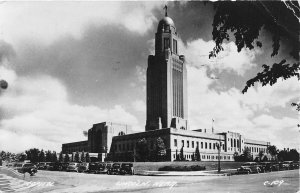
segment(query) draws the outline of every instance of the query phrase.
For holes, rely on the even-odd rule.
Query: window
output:
[[[205,149],[207,149],[207,142],[205,142]]]
[[[211,149],[211,143],[209,143],[209,149]]]
[[[175,154],[173,154],[173,158],[175,159]]]
[[[217,144],[213,143],[213,149],[215,149],[216,145]]]
[[[177,147],[177,139],[174,139],[174,146]]]
[[[196,147],[200,148],[199,147],[199,142],[196,142]]]
[[[233,145],[233,140],[231,138],[231,148]]]
[[[182,140],[182,147],[184,147],[184,140]]]
[[[164,49],[166,49],[170,48],[170,42],[169,38],[164,38]]]
[[[236,139],[234,139],[234,147],[236,147]]]
[[[222,149],[225,150],[225,146],[226,145],[222,144]]]
[[[194,141],[192,141],[192,148],[194,148]]]
[[[176,55],[177,53],[177,40],[173,39],[173,51]]]
[[[201,142],[201,149],[203,149],[203,142]]]
[[[189,148],[189,141],[187,139],[187,148]]]

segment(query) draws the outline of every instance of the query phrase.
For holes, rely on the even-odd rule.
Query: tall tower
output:
[[[149,55],[148,59],[147,78],[147,112],[146,131],[162,128],[169,128],[169,127],[186,130],[188,129],[187,118],[187,75],[184,56],[180,54],[178,47],[178,35],[173,20],[167,16],[167,11],[165,17],[159,22],[156,35],[155,33],[155,55]]]

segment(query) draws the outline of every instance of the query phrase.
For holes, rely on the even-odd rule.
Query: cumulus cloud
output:
[[[208,55],[215,45],[215,44],[212,40],[208,41],[204,41],[203,39],[198,39],[196,40],[188,41],[186,45],[182,45],[181,48],[183,48],[183,52],[186,56],[188,64],[189,65],[197,67],[205,66],[213,70],[217,70],[219,72],[225,71],[230,72],[234,72],[242,77],[246,72],[246,71],[256,66],[255,61],[256,56],[262,54],[262,51],[258,49],[254,50],[242,49],[241,52],[238,52],[236,46],[233,42],[225,43],[223,44],[224,50],[215,58],[209,59]]]
[[[114,24],[123,26],[129,30],[138,34],[143,34],[148,31],[156,20],[151,12],[155,7],[162,6],[163,2],[141,2],[137,3],[131,2],[65,2],[61,3],[55,2],[7,2],[0,5],[0,26],[7,26],[1,30],[4,39],[10,42],[15,42],[27,37],[40,40],[46,43],[50,43],[57,38],[70,34],[76,38],[80,38],[84,27],[89,23],[100,25]]]
[[[82,131],[87,130],[93,126],[91,125],[98,122],[109,121],[121,123],[126,123],[134,126],[138,124],[136,117],[129,113],[120,105],[116,105],[109,109],[105,109],[95,106],[85,106],[69,103],[67,91],[64,85],[58,80],[49,76],[38,76],[36,77],[16,77],[9,89],[4,92],[0,98],[0,102],[1,110],[4,115],[0,121],[0,149],[4,149],[8,151],[22,151],[26,148],[35,147],[55,150],[59,151],[62,143],[71,142],[79,140],[86,140],[81,136]],[[16,144],[11,142],[16,140]]]
[[[144,101],[140,100],[137,100],[133,102],[132,105],[134,109],[134,110],[139,112],[146,113],[146,105]]]

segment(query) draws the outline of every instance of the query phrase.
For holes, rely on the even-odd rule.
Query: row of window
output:
[[[261,151],[264,153],[266,153],[266,148],[252,147],[250,147],[246,146],[247,149],[251,151],[249,152],[254,152],[259,153]]]
[[[240,147],[240,141],[237,139],[231,139],[233,138],[229,139],[228,137],[228,142],[230,139],[231,144],[230,142],[231,146],[232,147]],[[242,141],[243,143],[243,140]]]
[[[203,155],[202,154],[201,159],[218,160],[218,156],[210,155]],[[220,156],[220,160],[230,160],[231,158],[231,156]],[[192,159],[193,154],[192,156],[192,154],[188,154],[184,155],[184,158],[187,159]],[[176,154],[173,154],[173,158],[175,159],[176,158]]]
[[[216,147],[220,144],[218,142],[214,143],[208,142],[201,142],[201,147],[199,147],[199,143],[197,140],[196,145],[196,147],[198,147],[202,149],[218,149],[218,147]],[[186,140],[186,147],[189,148],[190,148],[190,141],[188,140]],[[195,148],[195,142],[193,141],[191,141],[191,148]],[[174,146],[177,147],[178,147],[177,140],[178,139],[174,139]],[[182,147],[185,147],[185,141],[183,140],[181,140]],[[224,151],[225,149],[225,145],[223,144],[222,143],[221,147]]]

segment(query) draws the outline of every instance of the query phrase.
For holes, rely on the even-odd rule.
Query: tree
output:
[[[262,151],[259,152],[259,158],[261,162],[263,155],[264,157],[264,152]]]
[[[53,151],[53,153],[51,155],[51,161],[53,162],[57,162],[57,155],[55,151]]]
[[[156,156],[156,161],[159,161],[164,160],[164,159],[166,155],[166,147],[162,138],[160,137],[159,136],[156,140],[156,152],[155,150]]]
[[[51,162],[52,160],[52,155],[50,150],[49,150],[45,152],[45,161],[47,162]]]
[[[85,157],[86,161],[87,162],[91,162],[91,161],[88,151],[86,154],[86,159]]]
[[[43,149],[42,149],[39,154],[39,159],[38,157],[39,161],[40,162],[45,162],[45,154]]]
[[[80,161],[82,162],[86,162],[84,151],[82,151]]]
[[[272,145],[274,146],[268,146],[267,151],[268,149],[268,151],[272,157],[273,160],[274,158],[274,156],[276,161],[276,155],[278,154],[278,150],[277,150],[276,146]]]
[[[79,162],[79,154],[78,150],[75,154],[74,158],[74,162]]]
[[[63,162],[63,155],[62,150],[59,155],[59,159],[58,160],[59,162]]]
[[[70,160],[70,158],[68,154],[65,154],[64,161],[65,162],[69,162]]]
[[[16,161],[19,162],[23,162],[26,158],[26,154],[24,153],[20,153],[16,155]]]
[[[300,68],[299,61],[299,40],[298,36],[299,32],[299,5],[297,1],[284,2],[259,1],[239,2],[219,1],[214,4],[216,11],[213,22],[213,29],[212,33],[215,46],[208,56],[211,57],[215,57],[219,52],[223,50],[222,44],[224,40],[229,41],[231,37],[235,37],[235,43],[239,52],[245,47],[251,50],[256,46],[261,47],[264,45],[257,39],[263,28],[272,35],[272,42],[273,40],[271,57],[277,55],[280,47],[280,40],[284,40],[285,44],[289,45],[289,54],[297,61],[293,64],[285,64],[287,60],[283,59],[278,63],[274,63],[272,66],[264,64],[262,67],[264,68],[263,72],[257,74],[257,76],[247,81],[246,85],[242,92],[247,92],[248,88],[254,85],[255,82],[261,82],[263,86],[270,84],[271,85],[275,84],[279,78],[287,79],[296,76],[300,80],[299,72]],[[229,35],[233,32],[233,36]]]
[[[183,145],[180,150],[180,154],[179,157],[180,161],[185,161],[185,159],[183,149]]]
[[[195,161],[201,161],[199,149],[198,145],[195,150],[195,156],[194,157]]]
[[[26,151],[25,152],[27,156],[27,159],[34,163],[38,162],[39,160],[39,151],[40,153],[39,149],[33,148],[31,149],[30,149]]]
[[[250,150],[247,148],[245,148],[242,155],[243,157],[243,161],[252,161],[253,160]]]

